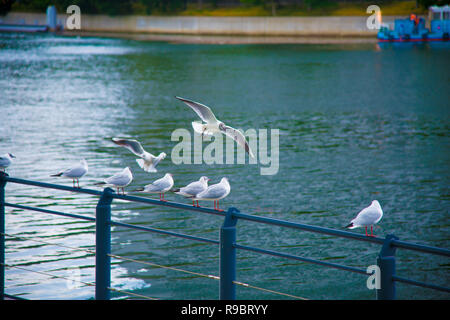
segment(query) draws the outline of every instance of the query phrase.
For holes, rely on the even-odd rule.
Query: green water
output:
[[[215,184],[223,175],[229,178],[232,190],[221,206],[239,208],[242,212],[331,228],[341,228],[374,199],[379,200],[385,215],[374,232],[381,237],[393,233],[403,240],[449,248],[449,155],[450,48],[448,44],[412,45],[379,47],[373,44],[345,45],[209,45],[175,44],[100,38],[81,38],[3,33],[0,38],[0,153],[10,152],[18,157],[8,173],[15,177],[71,185],[71,181],[54,179],[49,175],[67,167],[84,157],[89,163],[89,174],[80,181],[83,187],[100,189],[93,184],[129,165],[135,177],[128,190],[142,186],[170,171],[174,176],[175,186],[180,187],[203,175],[209,176]],[[62,279],[9,267],[6,276],[6,292],[30,299],[91,299],[94,295],[93,286],[66,281],[75,272],[84,283],[94,282],[94,254],[82,250],[94,249],[95,229],[93,223],[34,212],[7,208],[6,233],[34,239],[7,240],[6,263],[31,270],[54,274]],[[175,95],[194,99],[212,107],[218,118],[238,128],[280,129],[279,172],[271,176],[260,175],[261,165],[174,165],[171,159],[171,150],[177,144],[169,139],[174,129],[185,128],[192,132],[190,122],[198,119],[193,111],[175,99]],[[373,299],[376,293],[366,288],[366,276],[288,260],[238,251],[237,280],[253,285],[312,299]],[[238,243],[260,247],[365,269],[376,262],[379,246],[277,227],[240,221],[238,225]],[[133,230],[113,227],[112,254],[206,274],[218,275],[219,252],[217,246]],[[113,259],[112,286],[117,289],[160,299],[218,299],[218,281],[129,261]],[[113,205],[113,220],[216,239],[223,218],[207,215],[117,201]],[[5,187],[7,201],[49,209],[93,216],[97,197],[9,184]],[[405,277],[450,286],[449,259],[398,249],[397,273]],[[145,173],[136,164],[134,155],[109,141],[114,136],[138,138],[151,153],[167,152],[168,156],[160,165],[156,174]],[[398,284],[398,297],[404,299],[449,298],[449,294]],[[283,296],[239,286],[236,293],[240,299],[279,299]],[[166,199],[190,203],[175,195],[167,195]],[[113,298],[133,297],[128,294],[114,292]]]

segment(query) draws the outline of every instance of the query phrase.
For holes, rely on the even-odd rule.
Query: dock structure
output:
[[[110,188],[106,188],[102,191],[83,188],[77,188],[11,177],[0,171],[0,299],[21,299],[6,293],[5,273],[7,269],[19,266],[5,264],[5,237],[22,238],[18,235],[9,235],[6,231],[5,216],[7,207],[56,215],[93,222],[96,226],[95,237],[95,276],[95,283],[89,285],[95,286],[95,300],[110,300],[112,291],[119,292],[121,291],[111,287],[111,258],[133,261],[213,279],[219,281],[218,289],[220,299],[227,300],[236,300],[236,286],[243,286],[296,299],[307,299],[290,293],[285,293],[267,289],[241,282],[236,279],[236,272],[237,264],[236,255],[237,249],[277,257],[283,259],[289,259],[354,273],[368,277],[374,275],[365,269],[348,266],[272,250],[239,244],[236,234],[238,222],[242,220],[257,224],[262,224],[332,236],[382,246],[377,258],[377,265],[380,271],[380,286],[376,288],[376,298],[382,300],[389,300],[396,299],[396,282],[450,293],[450,288],[439,285],[406,278],[396,274],[396,249],[405,249],[450,258],[450,250],[446,249],[409,242],[402,241],[394,235],[388,235],[384,238],[367,236],[347,231],[304,224],[243,213],[234,207],[224,211],[201,207],[196,207],[179,203],[134,196],[117,194]],[[219,275],[211,275],[194,272],[114,255],[111,251],[111,226],[132,229],[195,241],[219,246]],[[213,239],[116,221],[111,218],[111,205],[115,199],[125,201],[170,208],[223,217],[224,221],[219,231],[219,239]],[[95,211],[95,218],[76,214],[72,214],[8,202],[6,200],[8,184],[19,184],[83,194],[88,194],[99,198]],[[144,299],[148,297],[126,292],[129,295],[134,295],[138,298]]]

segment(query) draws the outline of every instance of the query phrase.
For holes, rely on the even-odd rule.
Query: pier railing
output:
[[[110,299],[113,288],[111,288],[111,258],[116,256],[111,253],[111,227],[116,226],[128,228],[201,242],[219,246],[220,257],[219,276],[196,274],[219,280],[219,299],[236,300],[236,285],[243,285],[274,293],[281,293],[270,290],[249,285],[236,280],[236,250],[241,250],[314,264],[324,267],[333,268],[368,276],[374,275],[363,269],[281,252],[239,244],[236,238],[236,228],[239,220],[245,220],[260,224],[265,224],[332,236],[381,245],[381,249],[377,258],[377,263],[380,273],[380,285],[376,292],[376,299],[396,299],[396,282],[427,288],[450,293],[450,288],[443,286],[406,278],[396,274],[396,260],[395,253],[397,248],[417,251],[429,254],[450,257],[450,250],[431,246],[402,241],[393,235],[389,235],[385,238],[369,237],[352,232],[292,222],[242,213],[237,208],[229,208],[226,212],[202,207],[196,207],[179,203],[157,200],[141,197],[116,194],[111,188],[106,188],[102,191],[82,188],[77,188],[10,177],[4,173],[0,172],[0,298],[18,298],[5,292],[5,269],[13,266],[5,264],[5,239],[8,235],[5,231],[5,208],[8,207],[39,212],[95,222],[95,299],[104,300]],[[111,205],[114,199],[160,206],[206,214],[222,216],[224,221],[220,229],[218,240],[119,222],[111,219]],[[92,195],[99,198],[95,213],[95,218],[7,202],[5,198],[5,187],[8,183],[12,183]],[[289,294],[282,294],[287,297],[302,298]]]

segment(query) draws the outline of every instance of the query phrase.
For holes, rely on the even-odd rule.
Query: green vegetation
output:
[[[439,5],[450,4],[450,0],[379,0],[375,1],[371,0],[352,1],[336,0],[228,0],[0,0],[0,14],[6,14],[9,10],[22,11],[44,12],[49,5],[55,5],[59,12],[64,12],[69,5],[75,4],[81,8],[82,13],[93,14],[122,15],[161,15],[214,16],[328,16],[344,16],[367,15],[366,10],[367,6],[375,3],[381,7],[383,15],[407,15],[412,12],[425,13],[428,7],[435,4]]]

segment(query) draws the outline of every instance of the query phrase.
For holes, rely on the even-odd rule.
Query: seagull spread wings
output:
[[[192,108],[203,121],[207,123],[214,123],[218,122],[218,121],[213,113],[210,108],[202,104],[186,99],[179,97],[175,97],[178,99],[182,101]]]
[[[137,140],[129,139],[123,139],[113,138],[112,141],[116,144],[122,146],[126,148],[136,155],[140,157],[144,157],[145,152],[141,144]]]
[[[254,159],[254,155],[247,142],[245,137],[240,131],[233,128],[229,126],[225,126],[225,130],[222,130],[223,133],[234,140],[240,145],[245,148],[245,151]]]

